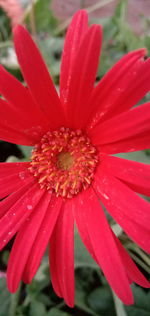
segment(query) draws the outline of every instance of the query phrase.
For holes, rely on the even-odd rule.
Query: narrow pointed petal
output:
[[[94,144],[99,146],[101,152],[106,153],[114,154],[115,153],[133,151],[145,149],[149,148],[150,140],[150,103],[146,103],[144,104],[124,113],[120,114],[113,118],[101,124],[99,124],[92,130],[90,134]]]
[[[1,199],[7,196],[20,188],[20,187],[28,182],[28,180],[33,179],[33,178],[29,172],[24,171],[24,175],[22,179],[18,173],[13,175],[11,175],[2,179],[0,179],[0,199]]]
[[[43,116],[42,112],[39,111],[37,107],[32,100],[27,89],[15,78],[10,74],[0,65],[0,90],[2,95],[6,98],[7,102],[0,98],[0,136],[2,140],[23,145],[31,146],[36,144],[43,135],[43,133],[47,131],[49,127],[49,123]]]
[[[81,199],[82,201],[81,194],[78,199],[78,195],[76,198],[74,198],[72,203],[71,204],[72,211],[74,215],[75,220],[78,231],[80,236],[82,236],[82,240],[94,260],[98,263],[96,258],[95,253],[92,246],[89,234],[87,230],[85,229],[84,225],[82,209],[80,209],[80,204],[79,199]],[[77,211],[78,210],[80,211]]]
[[[149,84],[149,80],[146,79],[150,74],[148,69],[149,61],[144,62],[144,57],[146,53],[146,49],[140,49],[129,53],[124,56],[112,67],[100,81],[94,90],[92,94],[90,103],[91,107],[89,114],[91,115],[89,123],[88,129],[93,128],[97,123],[114,116],[129,109],[139,101],[150,89]]]
[[[16,191],[10,195],[2,201],[0,203],[0,219],[2,218],[9,209],[10,208],[19,200],[22,195],[24,195],[25,192],[32,186],[34,181],[32,177],[27,179],[25,184],[23,185]]]
[[[5,125],[17,130],[23,133],[31,138],[38,140],[38,133],[40,138],[42,132],[44,132],[49,123],[46,117],[42,113],[38,105],[36,105],[31,96],[27,88],[25,87],[14,77],[1,66],[0,67],[0,91],[2,95],[7,101],[7,102],[2,99],[0,101],[0,113],[1,111],[0,123],[5,126]]]
[[[62,107],[55,88],[49,73],[38,49],[29,34],[25,28],[21,26],[17,26],[14,31],[14,39],[15,47],[19,63],[21,67],[24,76],[25,82],[26,80],[28,86],[35,101],[40,107],[43,112],[50,121],[52,127],[56,128],[64,125],[64,117]]]
[[[20,173],[20,177],[24,175],[23,172],[27,170],[30,165],[30,163],[28,162],[20,162],[14,163],[16,162],[9,163],[1,162],[0,165],[0,179],[3,179],[1,178],[6,177],[10,175],[11,174],[13,174]]]
[[[99,59],[100,50],[102,37],[102,32],[100,26],[92,25],[86,33],[83,39],[76,55],[69,84],[68,90],[67,105],[66,103],[67,110],[68,122],[70,122],[71,126],[77,128],[82,128],[84,125],[86,113],[86,107],[88,106],[89,98],[93,89],[96,77],[96,75]]]
[[[112,175],[122,180],[127,184],[131,187],[130,188],[139,193],[148,196],[150,196],[150,165],[129,160],[111,156],[107,156],[102,160],[101,161],[101,168]]]
[[[132,239],[142,248],[149,253],[150,251],[149,226],[149,219],[150,215],[149,208],[149,203],[145,200],[141,198],[124,184],[110,175],[103,171],[99,169],[95,177],[95,181],[93,185],[101,200],[104,205],[109,213],[124,230],[127,234]]]
[[[5,137],[9,139],[10,138],[15,137],[16,143],[19,143],[21,138],[21,142],[24,142],[25,145],[33,145],[39,141],[45,132],[46,133],[49,129],[49,124],[45,122],[45,126],[43,125],[42,127],[42,116],[41,119],[41,124],[40,122],[40,118],[38,122],[34,122],[34,113],[32,113],[28,112],[28,118],[30,115],[30,119],[25,118],[24,113],[16,113],[4,100],[0,100],[0,110],[1,114],[0,119],[0,129],[1,131],[0,135],[1,139],[5,138]],[[31,123],[31,121],[32,116],[33,117],[33,121]]]
[[[28,146],[32,146],[36,144],[38,142],[30,136],[22,133],[18,131],[13,129],[13,127],[7,126],[6,128],[6,124],[0,123],[0,140],[1,140],[12,143],[20,145]]]
[[[23,274],[22,278],[25,283],[30,283],[38,269],[47,246],[53,230],[62,205],[62,199],[56,198],[54,194],[51,198],[50,203],[48,207],[44,218],[36,237],[26,264]]]
[[[25,192],[17,202],[13,205],[12,206],[0,220],[0,248],[1,250],[16,233],[20,228],[23,223],[30,215],[39,201],[41,197],[43,194],[43,190],[39,189],[39,185],[38,184],[34,184]]]
[[[67,99],[68,94],[68,90],[70,83],[70,79],[72,74],[72,70],[75,58],[81,42],[83,38],[83,37],[88,29],[88,17],[86,11],[82,10],[79,10],[73,17],[72,22],[71,22],[66,35],[64,47],[62,57],[61,67],[60,80],[60,97],[64,107]]]
[[[144,276],[137,267],[133,260],[131,258],[127,251],[125,249],[120,242],[113,232],[112,233],[113,237],[116,244],[122,260],[126,269],[128,275],[131,280],[139,285],[143,287],[148,288],[150,287],[150,284]]]
[[[28,219],[22,226],[16,238],[11,251],[8,264],[7,273],[7,280],[8,288],[11,293],[14,293],[17,289],[21,280],[22,274],[33,245],[36,238],[37,234],[40,230],[41,225],[48,207],[51,198],[50,194],[46,192],[42,197],[38,204],[35,208],[31,215]]]
[[[106,278],[113,289],[120,299],[126,304],[132,304],[133,302],[132,292],[130,288],[127,276],[121,259],[117,248],[115,243],[104,213],[101,207],[97,197],[95,193],[92,189],[90,189],[83,192],[82,196],[78,200],[78,207],[76,211],[79,212],[83,222],[84,229],[88,231],[93,249],[98,262],[106,277]]]
[[[34,135],[31,133],[30,135],[25,132],[29,129],[27,129],[22,127],[22,120],[20,116],[20,120],[14,112],[12,113],[7,106],[7,102],[2,99],[0,99],[0,139],[6,141],[14,143],[27,145],[29,146],[33,144],[35,144],[36,140]]]
[[[121,181],[105,172],[105,176],[99,169],[99,180],[103,186],[101,184],[101,191],[105,197],[111,205],[115,205],[115,200],[116,202],[115,211],[118,215],[118,217],[120,213],[131,220],[142,226],[146,229],[149,229],[150,217],[150,203],[144,199],[142,198],[134,192],[125,184]],[[106,196],[107,194],[108,198]],[[119,200],[118,198],[119,195]]]
[[[60,288],[61,290],[61,295],[66,302],[68,306],[73,307],[74,305],[74,222],[73,215],[71,209],[70,203],[67,201],[61,211],[51,238],[50,243],[50,266],[52,283],[56,291]],[[59,289],[58,296],[60,293]]]
[[[29,163],[1,163],[0,166],[0,199],[4,198],[5,197],[18,189],[27,182],[27,180],[32,178],[32,177],[28,170]]]

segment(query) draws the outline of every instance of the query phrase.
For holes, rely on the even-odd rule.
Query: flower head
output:
[[[17,233],[9,259],[7,275],[9,291],[15,292],[21,279],[26,283],[31,282],[38,268],[47,245],[50,241],[50,265],[52,284],[58,296],[63,297],[69,306],[74,305],[74,221],[85,245],[104,273],[111,287],[125,304],[134,303],[129,283],[134,282],[145,287],[149,287],[149,283],[138,269],[113,232],[107,221],[103,208],[104,205],[110,214],[130,237],[143,249],[149,253],[150,248],[149,237],[149,225],[150,215],[148,202],[139,196],[138,193],[150,196],[150,166],[144,164],[115,157],[113,154],[138,150],[149,148],[150,140],[150,103],[133,108],[135,104],[149,91],[150,73],[150,59],[144,60],[146,49],[140,49],[132,52],[123,57],[103,78],[95,87],[95,81],[101,45],[102,35],[101,26],[95,25],[88,28],[87,13],[81,10],[75,14],[67,33],[62,58],[60,82],[60,98],[57,93],[39,51],[28,33],[23,27],[19,26],[14,30],[14,40],[17,55],[27,87],[24,86],[0,66],[0,90],[3,97],[0,101],[1,112],[0,123],[0,131],[1,139],[15,143],[34,147],[30,162],[16,163],[0,163],[0,198],[7,197],[0,203],[0,248],[4,247],[9,240]]]

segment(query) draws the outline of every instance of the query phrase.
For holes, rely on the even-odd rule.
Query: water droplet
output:
[[[31,205],[27,205],[27,209],[30,210],[34,209],[33,208],[33,206]]]
[[[104,193],[103,195],[105,199],[109,200],[109,197]]]
[[[22,180],[26,179],[25,178],[25,173],[23,172],[19,172],[19,178]]]

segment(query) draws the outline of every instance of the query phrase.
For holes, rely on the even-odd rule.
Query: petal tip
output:
[[[13,33],[14,35],[19,32],[25,29],[22,25],[19,24],[14,27],[13,28]]]
[[[84,16],[88,17],[88,14],[86,10],[85,9],[81,9],[77,11],[73,16],[74,17],[86,17]]]
[[[25,26],[23,26],[20,24],[19,24],[13,28],[13,33],[14,41],[19,41],[21,40],[17,37],[20,37],[26,35],[30,36],[30,34]]]
[[[138,50],[140,51],[138,52],[141,52],[141,55],[144,56],[148,55],[148,53],[147,48],[142,48]]]

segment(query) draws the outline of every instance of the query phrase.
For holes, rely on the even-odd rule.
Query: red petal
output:
[[[9,209],[10,208],[14,205],[27,190],[32,186],[33,182],[33,178],[32,177],[27,179],[26,184],[25,184],[15,192],[13,193],[2,201],[0,203],[0,218],[2,218]]]
[[[122,112],[121,109],[127,110],[136,105],[145,95],[147,93],[150,91],[150,87],[149,83],[150,77],[150,59],[148,59],[142,63],[138,67],[134,69],[134,74],[132,79],[132,83],[131,80],[128,85],[128,87],[124,92],[122,96],[122,97],[117,99],[117,102],[115,102],[115,108],[114,115],[118,114]]]
[[[30,166],[30,163],[28,162],[7,163],[3,162],[5,163],[0,163],[0,179],[4,177],[6,177],[13,174],[20,173],[20,177],[24,177],[23,176],[22,172],[27,171],[29,166]]]
[[[48,121],[46,117],[44,117],[39,107],[34,101],[27,88],[23,86],[20,82],[1,66],[0,67],[0,92],[9,103],[5,102],[1,98],[1,113],[3,116],[6,115],[5,120],[9,121],[9,119],[15,119],[16,116],[16,124],[18,119],[20,119],[22,124],[26,129],[31,127],[35,125],[40,125],[45,131],[45,124],[48,124]]]
[[[100,49],[102,36],[102,32],[100,27],[94,24],[87,32],[84,37],[79,48],[75,58],[73,67],[71,77],[69,81],[68,92],[67,101],[66,99],[67,104],[66,105],[67,109],[68,121],[72,126],[76,128],[80,128],[84,125],[86,112],[86,107],[88,106],[89,98],[91,94],[94,84],[96,77],[96,73],[98,65]]]
[[[39,231],[37,234],[36,238],[33,245],[29,256],[26,264],[22,279],[26,283],[30,283],[35,274],[36,273],[41,261],[43,256],[49,240],[55,225],[62,203],[62,199],[57,198],[53,195],[50,202],[49,206],[47,210],[44,218]]]
[[[27,123],[27,117],[24,121],[23,117],[25,118],[23,113],[18,113],[10,108],[10,105],[1,99],[0,102],[0,109],[1,113],[0,120],[0,129],[2,130],[1,134],[1,138],[7,137],[9,138],[15,135],[15,141],[16,143],[20,142],[20,138],[25,144],[26,145],[31,145],[36,143],[40,140],[44,133],[46,133],[49,128],[48,124],[46,124],[42,128],[42,121],[38,123],[34,123],[34,118],[32,122],[31,122],[30,118]],[[33,113],[28,112],[28,118],[30,115],[32,119],[32,117]]]
[[[80,203],[77,211],[81,213],[83,225],[84,229],[88,231],[93,249],[99,264],[105,275],[109,283],[120,299],[126,304],[132,304],[133,302],[132,292],[130,288],[127,276],[117,248],[115,243],[104,213],[96,196],[93,190],[90,189],[83,192],[82,200],[78,199],[79,203]]]
[[[65,103],[67,98],[68,92],[68,88],[70,84],[70,78],[72,71],[73,66],[76,55],[83,37],[88,29],[88,17],[86,11],[82,10],[79,10],[73,17],[72,22],[71,22],[66,35],[64,47],[62,57],[61,69],[60,80],[60,97],[62,101],[62,103]]]
[[[143,249],[148,252],[150,251],[149,226],[150,216],[149,207],[149,203],[145,200],[141,198],[120,181],[105,172],[104,174],[100,168],[95,177],[96,179],[94,185],[95,190],[97,191],[100,198],[103,203],[108,211],[111,215],[131,238]]]
[[[39,189],[38,183],[34,185],[31,185],[30,189],[25,192],[21,197],[7,212],[0,220],[0,248],[1,250],[15,234],[18,231],[25,220],[30,215],[34,208],[36,206],[40,199],[43,194],[43,190]]]
[[[150,140],[150,103],[146,103],[129,111],[123,113],[101,124],[99,124],[92,130],[90,134],[94,144],[100,147],[100,151],[106,153],[113,153],[132,151],[144,149],[149,148]]]
[[[24,185],[25,184],[29,182],[27,181],[34,178],[29,174],[30,173],[24,172],[24,179],[21,179],[19,175],[20,174],[15,174],[7,177],[3,179],[0,179],[0,199],[1,199],[7,196],[20,188],[20,186]]]
[[[72,209],[76,223],[78,231],[79,231],[79,235],[81,236],[83,242],[94,260],[98,263],[91,243],[90,237],[88,232],[85,228],[83,217],[84,214],[83,213],[81,209],[81,205],[84,204],[84,196],[85,195],[81,194],[80,195],[73,199],[72,204],[71,202]]]
[[[1,163],[0,166],[0,197],[1,199],[20,188],[20,186],[24,185],[27,181],[27,180],[32,178],[32,177],[27,168],[29,165],[29,163],[9,163]]]
[[[139,285],[143,287],[148,288],[150,287],[150,283],[148,282],[144,276],[137,267],[136,265],[129,255],[113,232],[112,233],[113,237],[115,241],[122,260],[126,269],[128,275],[131,280]]]
[[[28,146],[32,146],[35,145],[36,141],[31,138],[31,136],[27,135],[24,134],[24,135],[20,132],[16,130],[15,130],[9,126],[6,127],[6,124],[0,123],[0,140],[1,140],[9,142],[16,144]]]
[[[101,160],[101,168],[102,168],[114,176],[126,182],[133,190],[137,192],[145,195],[150,196],[150,165],[146,165],[146,164],[119,158],[111,156],[106,156],[105,160]]]
[[[58,295],[64,298],[68,306],[73,307],[74,305],[74,221],[71,209],[71,205],[72,201],[67,201],[64,207],[61,211],[57,222],[50,241],[50,264],[52,283],[54,288],[57,294],[57,288],[58,290]]]
[[[21,280],[22,274],[29,255],[32,247],[36,238],[37,234],[40,229],[42,222],[48,207],[51,196],[50,194],[46,192],[40,201],[31,215],[21,228],[16,238],[11,251],[9,260],[8,264],[7,275],[7,280],[9,291],[12,293],[16,291],[18,287]]]
[[[124,56],[112,67],[100,81],[94,90],[91,99],[91,107],[90,114],[93,116],[90,118],[89,129],[96,125],[96,123],[105,119],[109,118],[130,108],[134,105],[149,91],[149,87],[148,80],[146,79],[149,75],[149,71],[147,68],[147,61],[146,64],[143,60],[143,58],[146,53],[146,49],[140,49],[129,53]],[[145,82],[143,83],[144,78]]]
[[[42,113],[38,110],[37,106],[33,103],[32,99],[29,95],[28,90],[16,79],[10,74],[0,65],[0,89],[2,94],[9,102],[9,103],[0,98],[0,114],[1,112],[0,121],[0,135],[3,140],[24,145],[30,146],[35,145],[46,131],[49,129],[49,122],[47,122]]]
[[[64,125],[64,121],[62,107],[55,88],[51,78],[45,64],[39,51],[26,29],[21,26],[17,26],[14,31],[14,37],[15,47],[19,62],[25,79],[27,83],[32,95],[34,99],[39,105],[41,109],[50,121],[50,126],[56,128]]]

